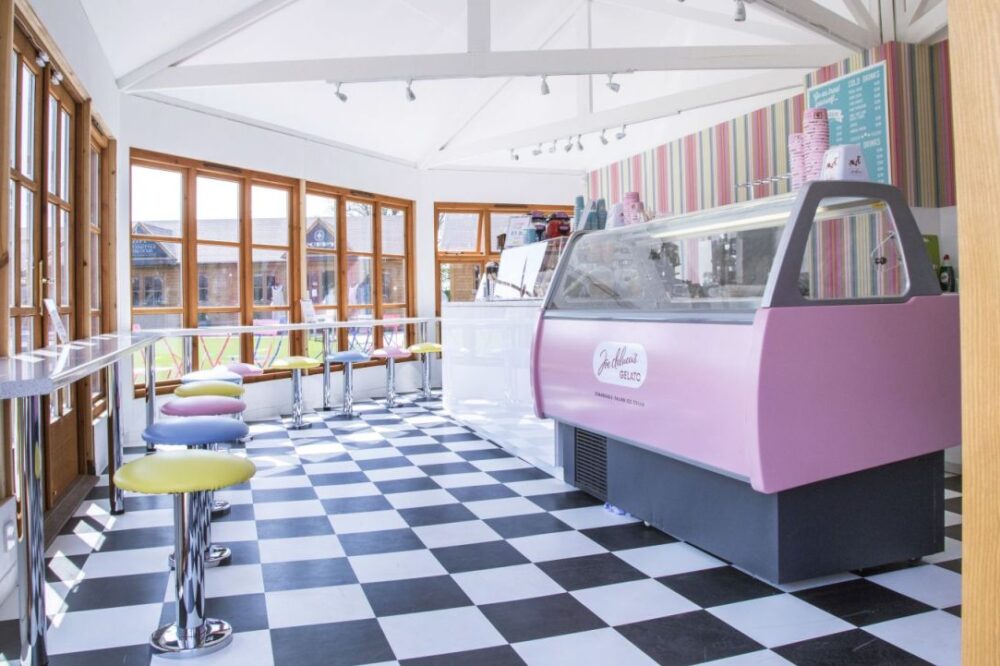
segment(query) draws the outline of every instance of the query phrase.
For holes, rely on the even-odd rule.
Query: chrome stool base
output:
[[[223,500],[213,500],[211,511],[212,517],[217,517],[225,515],[229,513],[231,508],[230,502]]]
[[[184,639],[179,636],[177,625],[173,623],[161,627],[154,632],[150,639],[150,644],[154,652],[159,656],[165,658],[175,658],[179,659],[203,656],[224,648],[232,642],[233,632],[231,625],[221,619],[207,618],[194,636]]]
[[[211,544],[205,553],[204,568],[213,568],[227,564],[231,561],[232,553],[229,547],[216,544]],[[174,553],[168,554],[168,565],[171,570],[175,570],[175,562]]]

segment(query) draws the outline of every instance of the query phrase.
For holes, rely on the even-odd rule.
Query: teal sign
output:
[[[891,184],[891,172],[887,90],[887,71],[885,61],[808,89],[807,94],[808,108],[824,107],[829,111],[830,146],[849,144],[860,144],[870,181]]]

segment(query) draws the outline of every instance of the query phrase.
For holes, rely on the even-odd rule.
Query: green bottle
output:
[[[942,292],[947,293],[951,293],[956,292],[957,288],[954,268],[950,264],[950,255],[946,254],[942,257],[942,262],[938,272],[939,281]]]

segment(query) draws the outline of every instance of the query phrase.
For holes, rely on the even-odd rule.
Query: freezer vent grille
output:
[[[607,500],[607,438],[591,432],[576,428],[574,434],[574,451],[575,485],[586,492],[603,500]]]

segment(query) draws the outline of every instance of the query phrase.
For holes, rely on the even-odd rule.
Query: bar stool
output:
[[[247,459],[211,451],[188,450],[184,451],[167,451],[137,459],[122,466],[114,475],[114,484],[122,489],[138,493],[174,495],[174,508],[176,568],[175,579],[176,601],[174,622],[160,627],[151,635],[150,644],[153,650],[165,657],[188,657],[205,655],[223,648],[233,640],[232,627],[224,620],[205,617],[205,557],[208,544],[209,517],[207,509],[212,491],[244,483],[255,475],[255,465]]]
[[[211,395],[197,396],[176,398],[165,403],[160,410],[163,415],[181,417],[206,416],[240,416],[247,409],[244,401],[237,398]]]
[[[350,349],[345,351],[339,351],[334,353],[329,356],[330,361],[336,363],[341,363],[343,366],[343,403],[342,412],[336,415],[336,418],[345,419],[353,419],[353,364],[359,362],[364,362],[370,360],[370,356],[366,353],[355,349]]]
[[[442,347],[439,343],[431,342],[423,342],[411,345],[408,349],[412,354],[421,356],[422,372],[422,381],[421,396],[423,400],[429,400],[432,398],[431,387],[431,371],[430,358],[432,354],[438,353],[442,353]]]
[[[224,366],[225,369],[240,376],[242,380],[252,376],[259,376],[263,374],[263,370],[261,367],[251,364],[240,362],[235,362]]]
[[[395,361],[402,360],[412,357],[411,353],[408,350],[393,346],[377,349],[372,353],[372,358],[381,359],[386,359],[386,391],[385,406],[390,409],[396,405],[395,376]]]
[[[216,380],[210,380],[208,381],[199,381],[183,384],[175,388],[174,395],[178,397],[207,396],[220,396],[236,398],[240,398],[244,394],[245,389],[242,385],[228,381]]]
[[[194,371],[184,374],[180,380],[182,384],[187,384],[200,381],[222,381],[239,384],[242,383],[242,375],[218,366],[210,369]]]
[[[291,418],[293,422],[285,427],[293,429],[301,429],[311,427],[303,421],[304,403],[302,385],[302,371],[319,367],[322,363],[315,358],[303,356],[292,356],[275,360],[271,367],[275,369],[291,370],[293,397]]]
[[[223,442],[236,442],[248,434],[249,430],[245,423],[230,418],[209,416],[195,416],[183,419],[157,422],[143,430],[142,437],[149,445],[160,444],[182,446],[194,448],[213,448]],[[205,566],[212,567],[227,563],[231,558],[231,550],[227,547],[210,543],[210,526],[209,524],[207,541],[209,545],[205,555]],[[211,514],[219,515],[229,510],[229,503],[221,500],[216,502],[211,497],[208,506]]]

